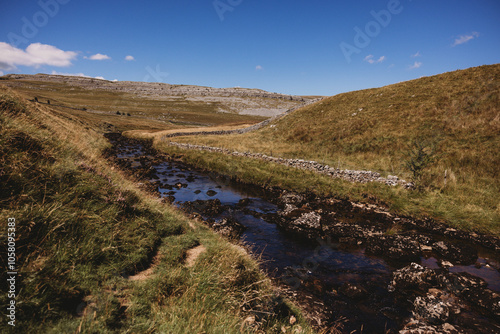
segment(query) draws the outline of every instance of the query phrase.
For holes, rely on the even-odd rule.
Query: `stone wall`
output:
[[[255,153],[232,151],[222,148],[207,146],[173,142],[169,142],[170,145],[186,149],[195,149],[203,151],[222,153],[234,156],[258,159],[300,169],[307,170],[330,176],[333,178],[338,178],[352,182],[364,183],[371,182],[378,182],[393,186],[401,185],[405,188],[409,189],[413,188],[413,183],[398,178],[400,177],[390,175],[386,178],[382,177],[379,173],[370,171],[344,170],[321,164],[315,161],[308,161],[300,159],[287,159],[274,157],[259,153]]]

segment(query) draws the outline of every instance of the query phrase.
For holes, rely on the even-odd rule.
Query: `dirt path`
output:
[[[130,281],[143,281],[148,279],[151,278],[155,269],[159,264],[161,260],[163,254],[159,253],[153,258],[150,267],[132,276],[129,276],[128,279]]]
[[[311,100],[300,105],[292,108],[282,113],[267,119],[259,123],[249,126],[241,126],[233,127],[229,126],[225,127],[219,127],[211,129],[210,128],[200,129],[196,129],[202,131],[191,131],[194,129],[183,129],[182,131],[176,130],[168,130],[164,133],[158,133],[154,135],[154,137],[158,136],[163,140],[169,138],[181,136],[200,135],[213,135],[236,134],[241,134],[257,130],[265,126],[274,121],[284,117],[294,111],[304,107],[310,104],[315,103],[322,99],[317,99]]]
[[[186,253],[186,258],[185,263],[187,268],[194,266],[195,263],[197,259],[202,253],[206,251],[206,247],[204,245],[200,245],[198,246],[188,250]]]

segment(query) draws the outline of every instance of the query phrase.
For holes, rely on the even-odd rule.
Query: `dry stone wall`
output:
[[[259,153],[255,153],[232,151],[221,148],[202,145],[198,145],[174,142],[169,142],[170,145],[185,149],[194,149],[204,151],[222,153],[234,156],[258,159],[300,169],[307,170],[330,176],[333,178],[338,178],[352,182],[366,183],[369,182],[378,182],[393,186],[401,185],[405,188],[409,189],[413,188],[413,183],[400,179],[399,177],[390,175],[386,178],[381,176],[380,173],[369,171],[347,170],[340,169],[321,164],[315,161],[309,161],[301,159],[289,159],[274,157]]]

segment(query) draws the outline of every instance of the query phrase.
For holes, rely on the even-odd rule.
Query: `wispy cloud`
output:
[[[0,72],[0,76],[3,76],[4,74],[1,70]]]
[[[260,65],[258,65],[254,68],[257,70],[263,70],[263,67]]]
[[[54,75],[71,76],[82,77],[89,78],[93,78],[97,79],[106,80],[104,77],[100,76],[93,77],[91,76],[86,75],[83,73],[65,73],[54,71],[52,71],[51,74]]]
[[[375,60],[373,55],[369,55],[365,57],[364,60],[365,61],[371,64],[379,63],[383,62],[386,58],[385,56],[381,56],[380,58],[376,59]]]
[[[20,65],[38,68],[43,65],[47,65],[59,67],[64,67],[72,65],[71,61],[77,57],[77,53],[72,51],[63,51],[53,46],[39,43],[32,43],[24,50],[15,47],[5,42],[0,42],[0,70],[14,70]]]
[[[415,69],[421,68],[420,67],[424,64],[421,62],[415,61],[414,64],[409,66],[409,68],[410,70]]]
[[[453,42],[452,47],[466,43],[471,40],[479,37],[479,33],[477,32],[472,32],[471,34],[463,35],[462,35],[455,39],[454,44]]]
[[[421,57],[421,54],[419,50],[417,53],[411,55],[411,58]]]
[[[130,54],[129,56],[128,54],[125,58],[126,61],[132,61],[136,59],[132,56]]]
[[[107,60],[112,59],[107,55],[98,53],[89,57],[85,57],[86,59],[95,60]]]

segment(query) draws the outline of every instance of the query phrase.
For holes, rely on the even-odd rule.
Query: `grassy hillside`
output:
[[[98,125],[112,124],[119,131],[139,129],[146,130],[163,130],[180,128],[184,126],[195,126],[202,127],[209,126],[251,124],[264,120],[268,117],[239,114],[235,110],[245,109],[250,105],[255,105],[255,108],[287,108],[302,103],[298,101],[290,102],[278,99],[251,97],[240,98],[234,101],[229,98],[220,101],[215,97],[182,95],[174,96],[148,95],[140,90],[136,92],[127,92],[117,91],[96,87],[92,89],[81,87],[70,82],[37,81],[35,77],[31,79],[14,79],[7,77],[1,77],[0,82],[22,94],[27,98],[32,99],[37,98],[39,102],[46,104],[49,99],[52,106],[62,111],[76,115],[88,122]],[[224,109],[228,112],[220,112]],[[68,76],[68,80],[73,78]]]
[[[280,168],[266,164],[244,170],[246,163],[233,158],[225,164],[219,161],[222,157],[215,154],[184,152],[192,162],[220,169],[239,177],[250,177],[263,184],[276,184],[290,188],[307,189],[364,200],[374,198],[396,211],[416,215],[426,215],[445,220],[454,226],[500,234],[500,95],[500,64],[462,70],[400,83],[384,87],[340,94],[300,109],[259,131],[242,135],[236,135],[175,138],[175,141],[223,147],[239,151],[259,152],[281,157],[314,160],[339,168],[374,170],[386,175],[391,174],[410,180],[414,175],[405,166],[416,143],[428,154],[433,153],[434,162],[425,168],[419,181],[420,191],[408,191],[372,185],[354,185],[326,179],[322,177],[300,173],[302,180],[297,180],[297,171],[285,177]],[[179,151],[160,143],[165,150]]]
[[[14,89],[28,100],[36,97],[41,104],[46,104],[49,99],[53,108],[67,114],[71,114],[80,118],[90,125],[105,129],[110,128],[115,131],[121,131],[139,129],[152,131],[181,128],[185,126],[210,126],[224,124],[234,125],[243,124],[251,124],[262,120],[267,117],[244,115],[233,113],[221,113],[218,108],[226,107],[219,102],[207,103],[201,100],[195,100],[187,96],[161,97],[153,97],[130,93],[118,92],[96,88],[92,90],[59,82],[27,80],[15,80],[4,77],[0,82]]]
[[[16,220],[16,256],[18,276],[16,282],[16,332],[33,333],[153,333],[201,333],[280,332],[284,325],[289,332],[302,326],[305,333],[311,332],[299,314],[277,295],[259,270],[256,262],[238,248],[149,195],[103,158],[103,151],[109,146],[103,137],[81,118],[39,103],[30,102],[0,84],[0,228],[2,232],[2,268],[7,268],[5,253],[8,217]],[[206,249],[190,267],[185,261],[189,250],[201,244]],[[7,323],[7,317],[1,316],[0,332],[15,332]],[[289,324],[290,315],[295,313],[300,321],[291,328]],[[10,301],[2,288],[0,304],[7,305]],[[143,279],[131,280],[126,277],[142,272]],[[1,270],[0,279],[6,283],[6,270]]]

